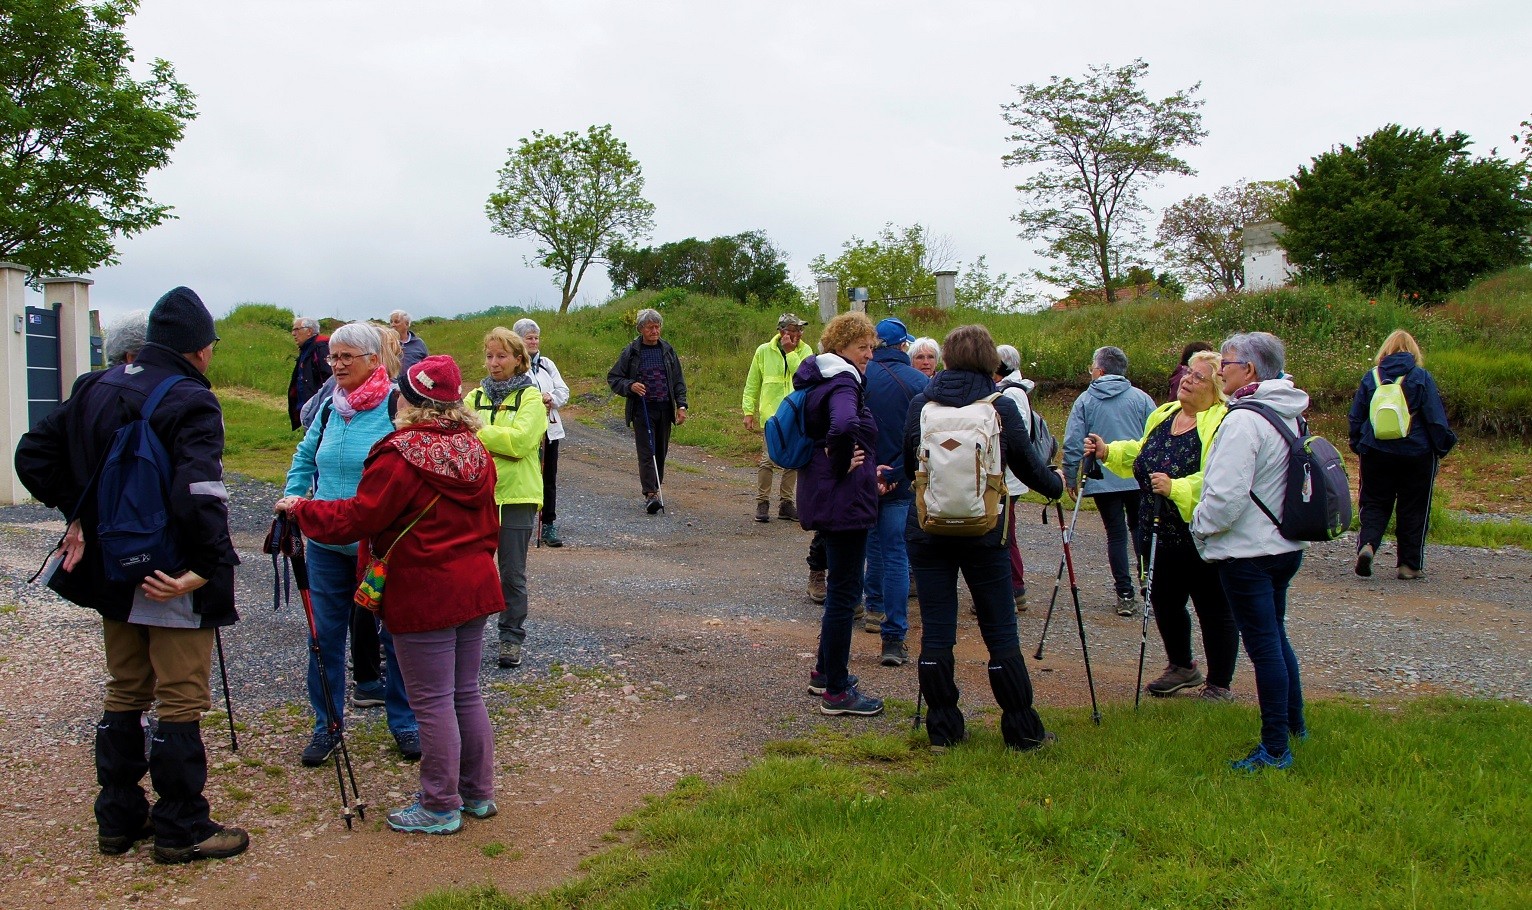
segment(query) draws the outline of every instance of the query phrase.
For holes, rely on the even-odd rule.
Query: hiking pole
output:
[[[1081,605],[1071,549],[1071,533],[1065,533],[1063,540],[1063,551],[1068,574],[1087,680],[1092,703],[1092,717],[1095,724],[1099,726],[1102,721],[1095,692]],[[1059,519],[1062,525],[1062,505],[1055,503]]]
[[[1428,484],[1428,491],[1426,513],[1421,535],[1419,560],[1421,573],[1426,571],[1426,547],[1429,530],[1432,506],[1434,498],[1434,485],[1438,471],[1440,460],[1433,452],[1432,468]]]
[[[231,741],[231,751],[238,753],[238,743],[226,668],[224,649],[219,626],[215,628],[215,640],[223,691],[225,697]]]
[[[541,548],[542,542],[543,510],[540,504],[535,514],[534,525],[534,535],[533,539],[535,547]],[[543,465],[544,451],[547,444],[546,433],[539,446],[539,464],[540,472]]]
[[[644,416],[646,431],[651,451],[651,463],[656,481],[656,499],[659,504],[658,511],[662,513],[666,512],[663,496],[663,486],[658,467],[654,433],[648,407],[646,402],[641,402],[641,410]]]
[[[1151,494],[1154,510],[1152,518],[1148,571],[1141,589],[1144,605],[1138,666],[1138,673],[1134,705],[1135,713],[1138,709],[1143,688],[1143,679],[1147,642],[1147,633],[1153,612],[1151,597],[1157,550],[1161,503],[1157,495]]]
[[[1064,547],[1068,547],[1074,533],[1083,496],[1082,488],[1084,472],[1083,463],[1077,473],[1077,491],[1070,521],[1066,527],[1063,518],[1061,504],[1054,502],[1058,508],[1060,528]],[[1066,558],[1062,555],[1056,575],[1055,583],[1038,646],[1034,655],[1035,660],[1042,660],[1046,640],[1065,569]],[[1044,524],[1047,524],[1047,508],[1045,505],[1043,513]]]

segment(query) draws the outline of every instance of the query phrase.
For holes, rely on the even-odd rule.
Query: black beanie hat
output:
[[[162,345],[178,353],[193,353],[201,350],[217,340],[213,318],[197,294],[190,289],[183,286],[174,288],[159,299],[150,311],[146,342]]]

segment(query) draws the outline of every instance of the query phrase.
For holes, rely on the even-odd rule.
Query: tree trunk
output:
[[[1109,253],[1106,238],[1098,235],[1098,259],[1101,270],[1105,303],[1109,304],[1115,301],[1115,291],[1112,285],[1112,278],[1110,267]]]

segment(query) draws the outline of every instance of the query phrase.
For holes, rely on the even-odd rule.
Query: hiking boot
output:
[[[826,570],[810,570],[807,592],[809,599],[816,604],[823,604],[826,598],[827,588]]]
[[[154,861],[161,864],[175,864],[192,862],[207,859],[220,859],[232,857],[245,852],[249,845],[249,835],[243,830],[236,827],[220,827],[214,834],[195,844],[180,848],[165,847],[156,843],[153,849]]]
[[[1040,750],[1052,745],[1057,742],[1058,738],[1056,734],[1050,731],[1048,731],[1043,734],[1041,739],[1032,744],[1017,746],[1007,746],[1008,749],[1015,752],[1031,752]]]
[[[1402,580],[1418,580],[1425,577],[1424,570],[1400,565],[1397,571],[1397,577]]]
[[[884,640],[880,658],[881,665],[891,667],[898,667],[908,662],[909,658],[907,649],[903,641],[893,640]]]
[[[1205,701],[1214,702],[1233,702],[1237,700],[1235,695],[1230,689],[1207,683],[1197,692],[1197,697]]]
[[[820,712],[826,715],[844,715],[873,716],[883,712],[883,700],[860,693],[855,686],[850,686],[846,691],[837,695],[826,693],[821,697]]]
[[[314,731],[311,741],[303,751],[301,757],[301,764],[306,767],[316,767],[321,765],[327,760],[338,744],[340,738],[326,730]]]
[[[808,693],[812,695],[821,696],[827,692],[827,678],[820,670],[811,671]],[[848,687],[855,687],[860,680],[855,674],[848,674],[847,681]]]
[[[1292,766],[1293,760],[1291,750],[1286,750],[1279,756],[1274,756],[1267,751],[1263,744],[1259,744],[1244,758],[1229,762],[1231,769],[1253,773],[1267,769],[1284,770]]]
[[[755,516],[754,521],[762,523],[766,523],[770,521],[770,505],[768,501],[757,501]]]
[[[867,612],[863,603],[859,603],[854,607],[852,620],[854,626],[863,622]]]
[[[863,631],[868,633],[877,634],[881,633],[881,625],[886,619],[886,614],[879,612],[865,611],[862,618],[863,624]]]
[[[1123,617],[1130,617],[1135,615],[1137,611],[1137,603],[1135,597],[1130,594],[1119,596],[1116,609],[1117,615]]]
[[[119,855],[129,852],[137,842],[150,839],[155,835],[151,820],[146,818],[140,828],[132,833],[123,835],[104,835],[98,834],[98,844],[99,852],[104,855]]]
[[[477,819],[487,819],[497,814],[498,808],[495,802],[490,799],[479,800],[465,799],[460,809],[461,812]]]
[[[778,514],[777,516],[779,520],[790,521],[798,521],[799,517],[795,503],[791,500],[782,500],[779,505]]]
[[[1354,568],[1355,574],[1362,577],[1371,577],[1373,573],[1372,566],[1375,554],[1375,549],[1371,544],[1361,547],[1358,551]]]
[[[377,707],[385,705],[386,686],[382,680],[376,680],[369,682],[356,684],[353,691],[352,703],[355,707],[362,708]]]
[[[420,736],[418,730],[411,730],[394,734],[396,745],[404,762],[415,762],[421,760],[422,754]]]
[[[662,500],[655,494],[646,494],[646,512],[650,515],[654,515],[660,512],[664,508]]]
[[[544,523],[542,527],[542,543],[551,548],[559,548],[565,545],[559,537],[552,523]]]
[[[499,668],[515,668],[521,666],[523,648],[520,642],[509,641],[503,641],[499,643],[498,664]]]
[[[1147,684],[1146,689],[1152,696],[1167,697],[1180,690],[1203,684],[1204,675],[1194,666],[1187,668],[1180,667],[1168,663],[1166,669],[1158,678]]]
[[[390,828],[401,832],[446,835],[457,833],[462,828],[462,813],[458,810],[449,810],[445,812],[436,812],[421,806],[418,795],[416,801],[409,806],[394,810],[387,815],[387,822]]]

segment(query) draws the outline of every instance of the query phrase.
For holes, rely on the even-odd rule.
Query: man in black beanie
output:
[[[200,718],[211,706],[210,675],[216,628],[235,623],[234,567],[239,561],[230,539],[221,463],[224,439],[221,409],[206,377],[217,336],[211,315],[195,292],[180,286],[161,297],[149,314],[147,341],[133,362],[79,377],[68,400],[21,439],[14,457],[18,476],[39,501],[73,515],[46,583],[63,598],[101,613],[109,681],[95,743],[97,775],[101,788],[95,802],[99,850],[121,855],[152,835],[154,861],[170,864],[238,855],[249,846],[246,831],[212,822],[204,792],[208,763],[200,734]],[[110,581],[97,535],[98,503],[87,491],[119,428],[139,418],[148,398],[169,382],[148,421],[173,466],[166,509],[179,564],[138,581]],[[156,704],[159,720],[146,761],[141,723],[143,712]],[[148,772],[158,798],[151,809],[140,782]]]

